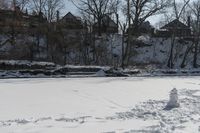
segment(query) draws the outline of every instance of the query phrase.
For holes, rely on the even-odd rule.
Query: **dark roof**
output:
[[[74,19],[78,20],[79,19],[70,12],[69,12],[61,19]]]
[[[113,20],[107,15],[105,15],[103,19],[103,23],[110,27],[118,27],[116,23],[113,21],[115,20]]]
[[[191,29],[189,27],[177,19],[174,20],[162,27],[159,29],[170,29],[174,28],[179,29]]]
[[[103,19],[102,20],[102,25],[108,26],[109,27],[118,28],[118,25],[114,22],[115,21],[111,19],[108,15],[104,15]],[[93,25],[96,26],[97,26],[97,22]]]

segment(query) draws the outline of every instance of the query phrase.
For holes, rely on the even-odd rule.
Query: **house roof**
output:
[[[113,20],[107,15],[105,15],[102,21],[103,21],[103,23],[111,27],[117,27],[117,24],[113,21],[115,20]]]
[[[102,24],[108,26],[109,27],[118,28],[118,25],[113,21],[115,20],[113,20],[107,15],[105,15],[102,20]],[[97,22],[93,25],[96,26],[97,26]]]
[[[179,29],[191,29],[189,27],[177,19],[174,20],[160,28],[161,29],[170,29],[174,28]]]
[[[79,18],[75,16],[70,12],[69,12],[61,19],[72,19],[79,20]]]

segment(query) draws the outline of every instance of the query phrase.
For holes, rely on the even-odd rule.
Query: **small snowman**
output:
[[[176,88],[175,87],[172,91],[171,89],[169,100],[166,107],[168,109],[176,108],[180,106],[179,102],[178,101],[178,93]]]

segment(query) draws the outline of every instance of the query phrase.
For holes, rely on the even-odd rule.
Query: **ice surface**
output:
[[[154,132],[169,133],[186,133],[190,132],[195,133],[199,133],[200,117],[200,97],[197,95],[200,91],[199,87],[200,81],[200,77],[156,77],[152,78],[139,77],[135,78],[87,78],[55,79],[0,79],[0,133],[61,133],[65,132],[74,133],[106,133],[110,132],[117,133],[136,133],[140,132],[145,133]],[[170,90],[174,88],[177,88],[179,95],[180,108],[175,108],[171,110],[163,110],[167,103]]]

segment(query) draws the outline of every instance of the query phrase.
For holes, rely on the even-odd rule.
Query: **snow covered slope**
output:
[[[172,38],[156,37],[151,37],[147,35],[142,35],[144,36],[139,36],[137,39],[137,43],[133,43],[132,46],[131,55],[132,55],[131,59],[129,63],[131,65],[140,65],[142,66],[150,64],[152,65],[156,64],[158,68],[159,67],[162,68],[166,68],[168,59],[169,59],[171,46]],[[174,68],[180,68],[180,67],[182,63],[186,52],[192,45],[192,41],[187,39],[180,38],[176,38],[174,42],[173,56]],[[119,59],[121,57],[122,45],[122,37],[119,35],[113,35],[108,38],[108,40],[109,40],[107,45],[110,49],[111,53],[115,55],[119,55],[118,56]],[[192,48],[191,51],[190,49],[187,56],[186,54],[185,68],[192,68],[192,63],[193,59],[194,51]],[[200,61],[199,57],[198,59],[198,63]]]
[[[140,77],[142,78],[104,78],[60,79],[0,79],[0,132],[3,133],[85,133],[137,133],[139,132],[144,133],[154,132],[165,133],[196,133],[200,131],[200,98],[199,91],[200,77],[184,77],[146,78]],[[174,88],[175,86],[179,92],[180,108],[176,108],[171,110],[164,110],[164,108],[167,104],[170,90]]]
[[[143,38],[143,42],[147,45],[142,47],[138,46],[139,47],[135,48],[136,53],[132,60],[133,60],[133,62],[140,64],[150,64],[155,63],[159,64],[163,67],[165,67],[167,66],[167,62],[170,54],[171,42],[172,41],[171,38],[147,38],[144,40]],[[176,38],[174,47],[173,52],[173,61],[175,65],[175,68],[180,68],[182,62],[187,49],[190,47],[191,47],[191,42],[189,41],[178,38]],[[191,50],[187,56],[185,66],[186,64],[186,68],[191,68],[192,64],[193,54]]]

